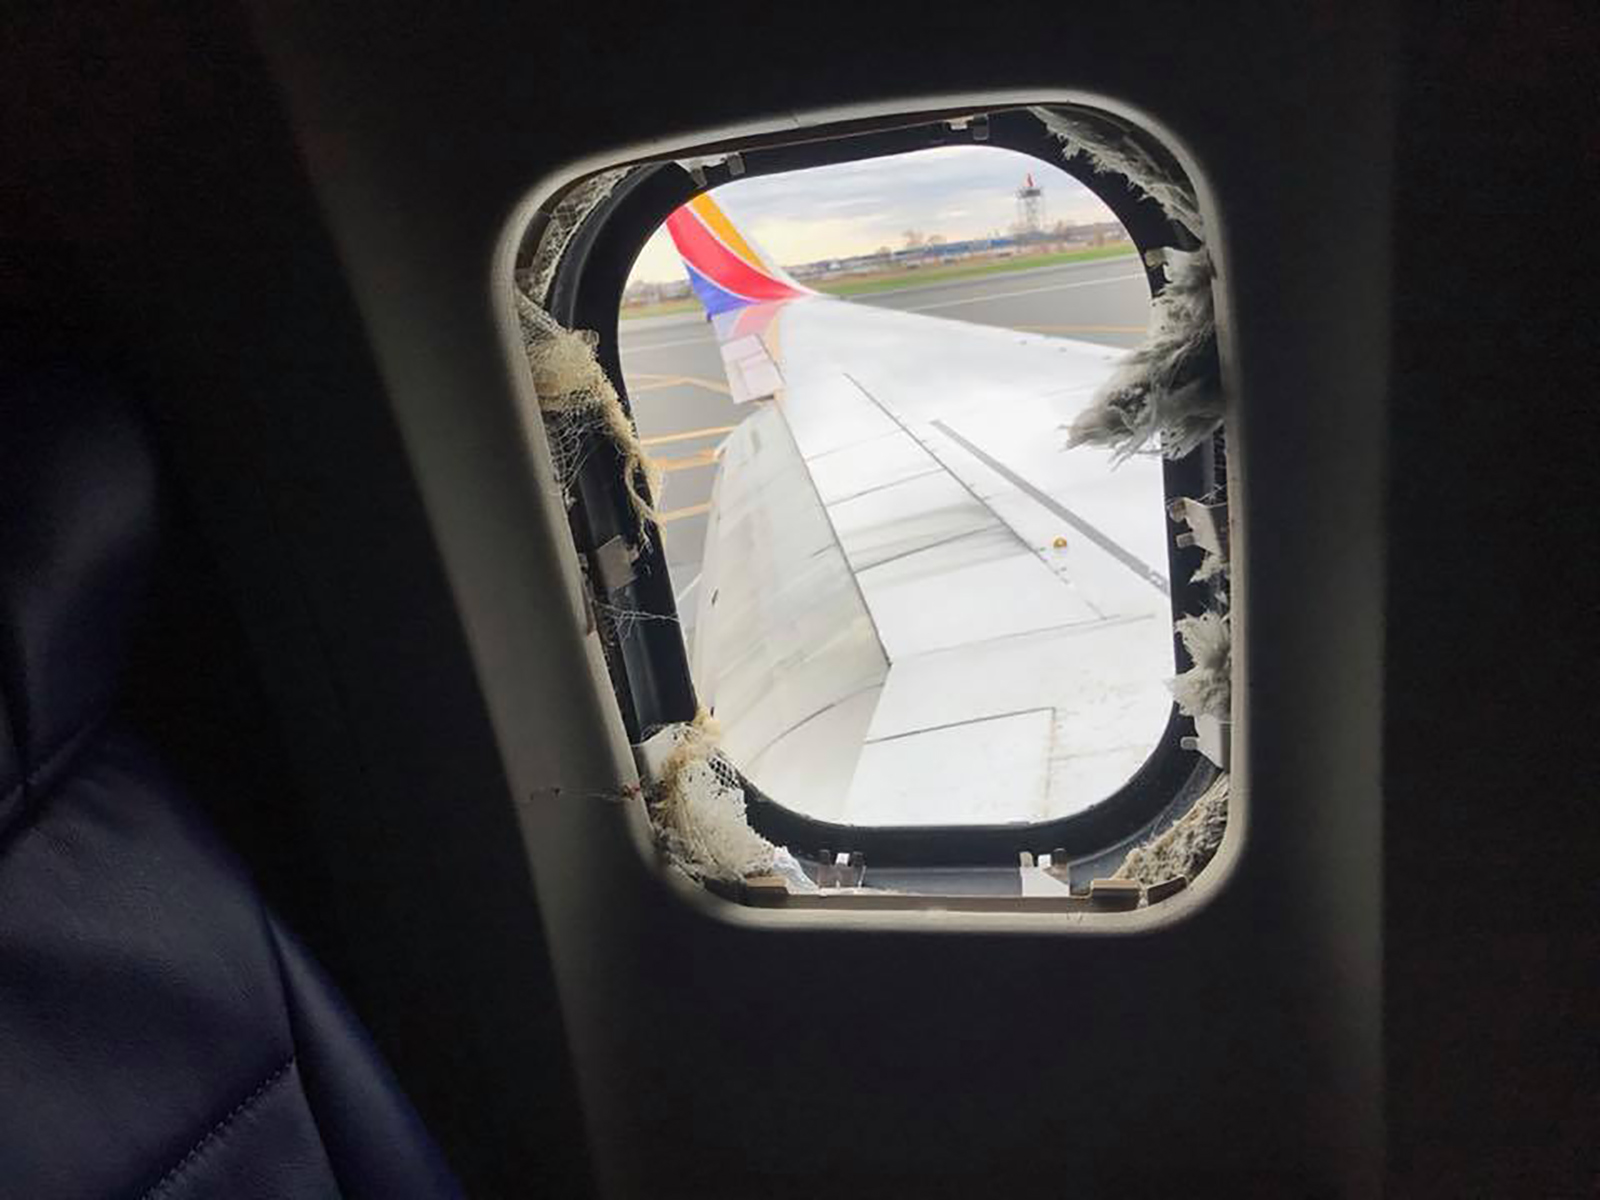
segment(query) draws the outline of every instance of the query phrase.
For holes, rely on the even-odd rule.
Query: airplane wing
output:
[[[769,796],[809,816],[853,825],[1032,822],[1067,815],[1101,801],[1128,780],[1158,742],[1172,708],[1165,681],[1173,672],[1164,486],[1159,460],[1135,459],[1114,470],[1100,451],[1063,451],[1063,431],[1121,356],[1112,348],[859,305],[814,293],[781,273],[704,194],[677,211],[667,224],[715,327],[734,399],[755,406],[725,443],[713,492],[691,661],[696,690],[721,723],[724,750]]]

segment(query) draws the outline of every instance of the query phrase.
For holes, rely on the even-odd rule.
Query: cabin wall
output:
[[[384,385],[363,403],[390,404],[452,589],[522,826],[572,1046],[598,1178],[609,1197],[812,1194],[812,1176],[854,1180],[865,1194],[1004,1194],[1052,1177],[1103,1187],[1236,1178],[1267,1194],[1371,1194],[1379,1161],[1381,520],[1389,126],[1385,25],[1363,10],[1252,12],[1247,24],[1148,5],[1041,26],[1035,16],[922,13],[915,32],[864,13],[842,27],[800,8],[767,13],[761,29],[600,9],[392,14],[377,27],[327,8],[262,7],[257,18]],[[1239,538],[1234,578],[1241,725],[1236,742],[1235,828],[1215,878],[1157,916],[1033,920],[913,915],[849,921],[733,911],[664,882],[643,859],[638,807],[610,798],[632,777],[569,595],[576,564],[522,425],[505,321],[507,250],[528,197],[577,169],[705,132],[764,129],[986,94],[1032,100],[1088,98],[1146,118],[1180,145],[1202,185],[1222,271],[1223,333],[1240,405],[1231,431]]]
[[[1392,44],[1379,5],[1257,7],[1237,15],[1160,2],[1041,14],[1008,1],[982,9],[783,7],[739,17],[672,8],[309,4],[130,6],[95,21],[39,23],[40,60],[72,63],[72,104],[7,110],[35,198],[6,203],[58,237],[145,386],[169,456],[223,565],[308,809],[304,855],[331,878],[318,945],[477,1197],[582,1193],[592,1180],[605,1196],[1000,1195],[1048,1189],[1149,1194],[1159,1187],[1263,1195],[1374,1195],[1382,1150],[1380,774]],[[515,363],[508,254],[530,200],[572,171],[717,131],[772,129],[974,96],[1093,101],[1147,120],[1180,148],[1201,185],[1222,279],[1221,330],[1240,404],[1230,431],[1237,522],[1233,581],[1239,704],[1232,831],[1209,881],[1151,913],[1071,918],[879,914],[850,921],[730,909],[660,877],[646,862],[638,805],[615,798],[633,770],[592,640],[583,637],[575,567]]]

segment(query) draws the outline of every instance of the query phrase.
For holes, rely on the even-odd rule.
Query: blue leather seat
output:
[[[319,969],[265,907],[245,872],[146,748],[118,728],[114,708],[117,668],[149,569],[155,536],[155,472],[139,424],[103,388],[61,371],[34,376],[0,395],[0,1196],[22,1200],[88,1197],[372,1197],[457,1197],[460,1189],[377,1053]]]

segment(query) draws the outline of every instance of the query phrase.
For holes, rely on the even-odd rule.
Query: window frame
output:
[[[1058,142],[1024,106],[1007,105],[890,118],[695,151],[697,160],[734,152],[738,162],[707,163],[691,175],[670,158],[642,162],[584,218],[563,252],[545,301],[550,315],[567,327],[598,332],[597,357],[632,416],[620,360],[619,316],[623,290],[641,246],[679,204],[732,180],[911,152],[943,145],[984,144],[1023,153],[1074,177],[1104,202],[1126,229],[1141,257],[1153,297],[1165,282],[1148,252],[1160,247],[1195,248],[1195,240],[1119,174],[1094,172],[1077,156],[1064,159]],[[1015,867],[1021,853],[1064,855],[1087,879],[1110,873],[1125,851],[1179,818],[1219,774],[1218,767],[1182,742],[1194,734],[1193,722],[1173,706],[1159,740],[1141,767],[1116,791],[1080,812],[1040,822],[911,826],[846,825],[814,818],[788,807],[743,776],[749,821],[757,831],[801,856],[859,852],[870,867]],[[660,536],[653,536],[633,561],[632,579],[607,594],[606,604],[651,616],[602,633],[607,666],[630,741],[637,744],[662,725],[692,720],[697,706]],[[568,515],[592,594],[600,594],[595,552],[614,537],[636,538],[638,527],[621,480],[621,459],[607,439],[597,439],[576,480],[576,500]],[[1226,490],[1223,439],[1219,433],[1182,460],[1162,460],[1166,498],[1203,496]],[[1215,607],[1214,585],[1191,582],[1203,553],[1167,538],[1173,619]],[[1113,124],[1178,173],[1177,161],[1152,135],[1100,111],[1072,106],[1078,116]],[[535,219],[525,235],[517,265],[531,263],[544,227]],[[1172,635],[1176,671],[1192,665],[1179,638]]]

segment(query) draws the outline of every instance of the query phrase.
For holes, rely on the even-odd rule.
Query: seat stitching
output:
[[[7,792],[0,802],[0,856],[6,855],[9,848],[38,816],[63,782],[64,776],[56,777],[52,786],[41,791],[37,790],[37,784],[64,760],[69,760],[82,752],[104,727],[105,715],[101,714],[82,724],[55,746],[23,779]],[[21,800],[14,811],[8,811],[19,796]]]
[[[283,939],[287,933],[278,927],[264,905],[261,910],[267,940],[275,963],[292,1045],[298,1045],[300,1040],[297,1028],[296,995],[290,983],[284,959]],[[302,1078],[302,1085],[309,1118],[325,1156],[334,1179],[336,1195],[342,1199],[345,1193],[333,1152],[327,1142],[313,1097],[314,1081]]]
[[[151,1187],[142,1195],[141,1200],[149,1200],[165,1189],[174,1179],[190,1166],[207,1145],[220,1136],[232,1122],[260,1100],[264,1095],[283,1079],[296,1060],[292,1053],[286,1060],[273,1071],[244,1099],[197,1141],[192,1148]]]
[[[75,748],[102,724],[102,717],[98,715],[82,723],[64,737],[11,788],[7,791],[1,804],[9,805],[15,798],[29,790],[69,751]]]

